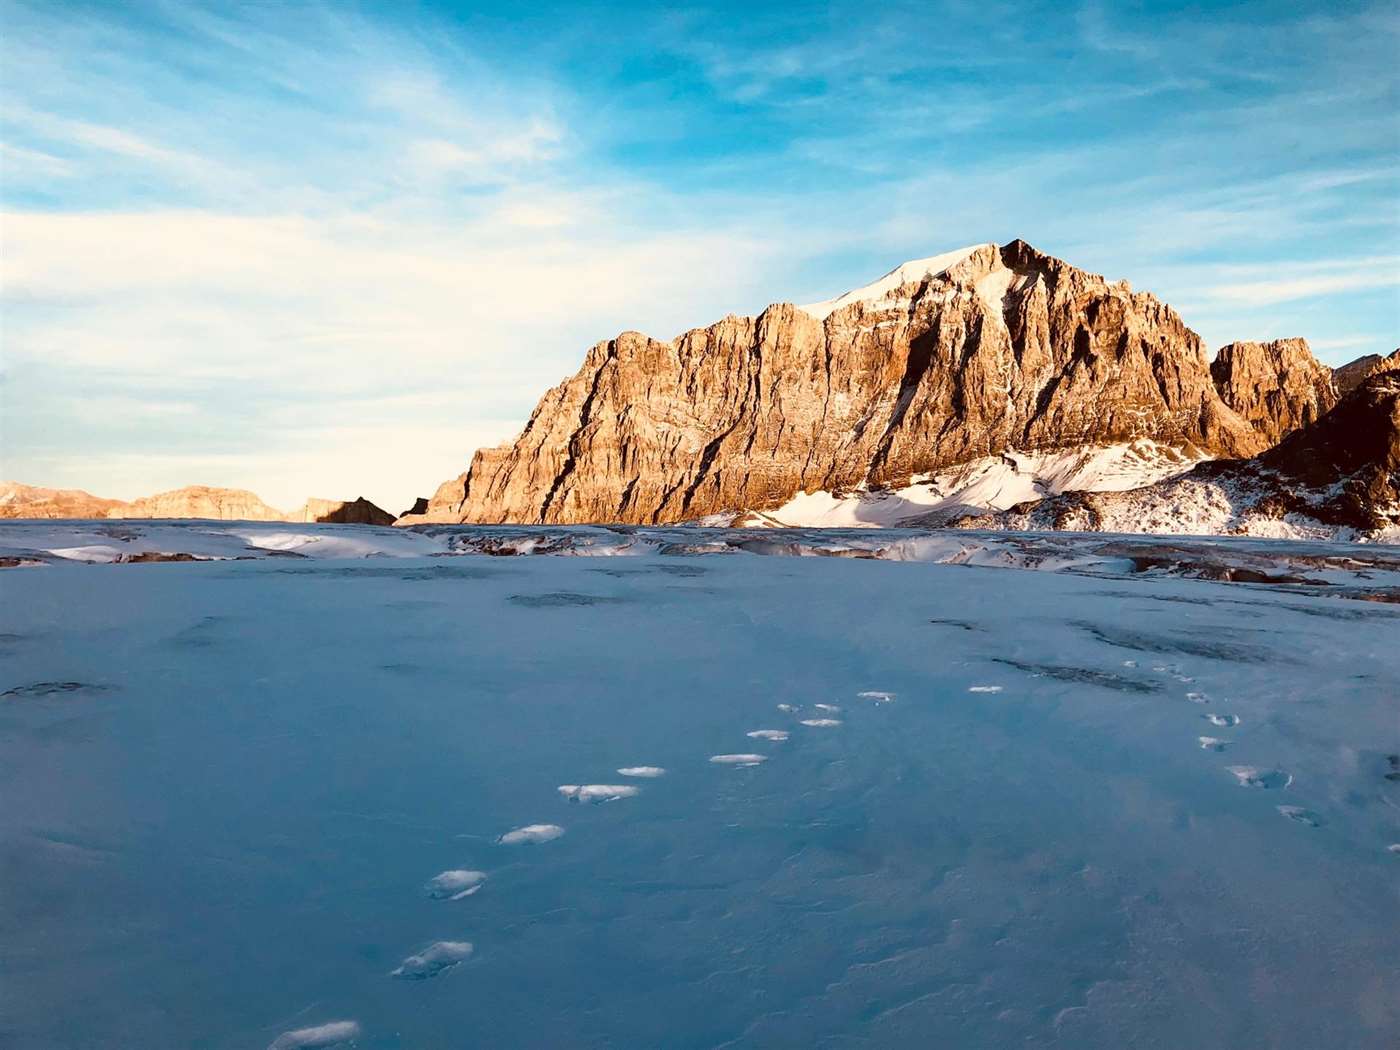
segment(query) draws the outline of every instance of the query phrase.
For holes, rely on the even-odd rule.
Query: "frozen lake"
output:
[[[1021,560],[1070,572],[905,560],[760,556],[779,533],[745,553],[585,557],[441,556],[439,531],[383,536],[395,557],[289,558],[141,565],[57,563],[0,571],[0,1041],[6,1048],[521,1047],[1394,1047],[1400,1039],[1400,605],[1335,596],[1341,562],[1290,568],[1315,584],[1222,583],[1105,566],[1123,553]],[[71,540],[10,525],[0,540],[29,559],[120,541],[170,551],[126,522],[136,539]],[[1395,582],[1393,564],[1359,568],[1345,583],[1359,592]],[[713,531],[664,530],[672,552],[712,543]],[[379,532],[296,528],[344,544]]]

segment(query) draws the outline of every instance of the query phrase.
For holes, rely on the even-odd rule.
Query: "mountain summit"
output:
[[[1110,282],[1016,240],[1005,245],[983,244],[904,264],[868,286],[807,307],[775,303],[755,318],[731,316],[665,343],[632,331],[593,346],[577,374],[546,393],[514,444],[478,451],[467,473],[442,485],[425,510],[400,522],[668,523],[716,514],[776,509],[803,495],[888,491],[986,457],[1089,449],[1096,461],[1136,455],[1141,469],[1118,488],[1155,480],[1206,458],[1252,456],[1277,441],[1279,425],[1272,416],[1262,430],[1223,399],[1202,341],[1167,304],[1122,282]],[[1269,380],[1268,407],[1286,421],[1313,419],[1325,410],[1313,383],[1274,382]],[[1233,358],[1258,372],[1295,359],[1294,348],[1267,354],[1244,347]],[[1255,402],[1224,383],[1236,403],[1254,410]]]

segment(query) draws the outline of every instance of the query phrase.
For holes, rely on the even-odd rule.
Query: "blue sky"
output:
[[[971,243],[1016,238],[1170,301],[1213,348],[1235,339],[1304,335],[1330,364],[1400,344],[1400,16],[1391,4],[730,4],[164,3],[0,2],[0,202],[3,206],[0,477],[128,497],[189,483],[243,486],[288,509],[308,496],[368,496],[394,512],[465,467],[473,448],[512,437],[544,389],[574,371],[588,346],[630,327],[662,337],[776,300],[817,301],[870,280],[902,261]]]

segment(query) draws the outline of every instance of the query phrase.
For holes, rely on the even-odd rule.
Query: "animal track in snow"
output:
[[[842,710],[839,705],[828,704],[824,703],[818,703],[813,705],[818,710],[819,710],[831,713],[838,713]]]
[[[999,685],[975,685],[966,690],[970,693],[988,694],[1001,693],[1004,687]]]
[[[1187,692],[1184,697],[1189,701],[1196,704],[1204,704],[1209,702],[1209,698],[1206,694],[1199,692]]]
[[[895,701],[895,694],[882,691],[872,691],[859,692],[858,698],[870,700],[877,704],[881,704]]]
[[[407,957],[400,966],[390,973],[392,977],[407,980],[422,980],[434,977],[467,959],[473,953],[473,946],[470,942],[440,941],[433,944],[419,953]]]
[[[1218,727],[1233,727],[1240,724],[1240,719],[1234,715],[1224,715],[1212,713],[1201,716],[1211,724]]]
[[[775,742],[782,742],[788,740],[790,735],[786,730],[766,729],[753,730],[746,734],[749,738],[769,740]]]
[[[429,896],[435,899],[459,900],[472,895],[479,891],[487,876],[484,872],[461,869],[444,871],[429,881],[426,888]]]
[[[1207,736],[1200,736],[1198,739],[1202,749],[1217,752],[1222,752],[1229,746],[1229,742],[1218,738]]]
[[[656,778],[664,775],[666,771],[663,767],[647,766],[620,767],[617,771],[620,775],[637,778]]]
[[[767,756],[759,754],[722,754],[711,756],[709,762],[717,764],[739,766],[755,766],[767,760]]]
[[[613,801],[635,796],[641,789],[632,785],[614,785],[592,784],[590,785],[560,785],[557,791],[567,799],[575,802],[596,803]]]
[[[542,843],[556,839],[564,834],[564,828],[551,824],[532,824],[513,830],[503,835],[497,840],[499,844],[511,845],[526,843]]]
[[[802,720],[801,724],[808,727],[825,728],[839,726],[843,724],[841,720],[829,718],[817,718],[813,719]]]
[[[795,713],[799,710],[799,707],[788,703],[779,703],[777,706],[777,710],[788,714]]]
[[[1261,769],[1251,766],[1232,766],[1227,768],[1236,778],[1240,786],[1269,789],[1285,788],[1292,783],[1292,775],[1277,769]]]
[[[1312,827],[1320,827],[1323,822],[1319,815],[1305,808],[1291,805],[1280,805],[1275,808],[1279,813],[1288,819]]]
[[[351,1020],[330,1022],[323,1024],[289,1031],[280,1035],[269,1045],[268,1050],[313,1050],[331,1047],[361,1037],[362,1029],[358,1022]]]

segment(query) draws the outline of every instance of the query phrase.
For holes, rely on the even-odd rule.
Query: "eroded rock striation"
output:
[[[399,520],[528,523],[680,521],[722,512],[776,507],[799,493],[904,486],[911,477],[1011,449],[1042,450],[1147,439],[1209,455],[1247,457],[1267,447],[1267,438],[1219,397],[1201,340],[1168,305],[1015,241],[1003,246],[985,244],[905,265],[866,288],[809,308],[775,304],[755,318],[731,316],[666,343],[632,331],[593,346],[578,373],[545,394],[515,444],[477,452],[467,473],[440,486],[425,514]]]
[[[1290,433],[1315,421],[1332,408],[1337,398],[1331,369],[1317,361],[1304,339],[1292,338],[1263,343],[1253,342],[1236,342],[1221,348],[1211,365],[1211,374],[1222,400],[1245,419],[1272,445]]]

